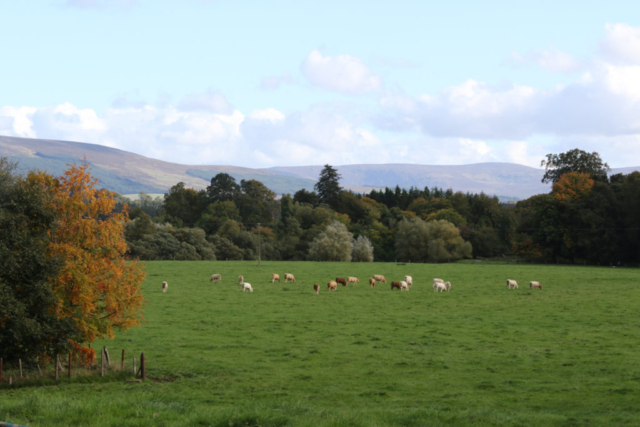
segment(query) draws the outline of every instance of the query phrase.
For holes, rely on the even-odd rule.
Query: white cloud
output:
[[[13,135],[21,137],[35,137],[35,134],[32,128],[33,123],[31,117],[37,110],[37,108],[31,107],[20,107],[4,106],[0,108],[0,116],[3,120],[0,123],[0,130],[4,134]]]
[[[373,74],[359,58],[348,55],[328,56],[324,56],[319,50],[313,50],[304,61],[301,66],[302,71],[306,78],[314,85],[339,92],[351,94],[358,94],[380,90],[382,86],[382,82],[380,77]]]
[[[633,64],[640,65],[640,27],[632,27],[627,24],[622,23],[614,24],[607,23],[605,26],[606,36],[600,41],[599,51],[606,61],[616,64]]]
[[[548,71],[554,72],[571,73],[581,69],[585,66],[582,62],[575,59],[570,55],[553,47],[549,49],[539,49],[533,50],[523,55],[513,52],[509,58],[504,62],[508,65],[515,66],[528,66],[534,64],[539,66]]]

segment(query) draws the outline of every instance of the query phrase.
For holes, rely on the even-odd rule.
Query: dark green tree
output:
[[[305,189],[301,189],[294,194],[293,199],[294,203],[308,204],[314,207],[316,207],[319,205],[320,201],[318,194],[314,191],[310,192]]]
[[[49,278],[57,276],[61,264],[48,256],[49,231],[55,226],[55,215],[49,204],[45,190],[38,185],[29,183],[13,174],[14,165],[0,157],[0,355],[9,365],[21,358],[23,362],[32,362],[43,356],[53,357],[57,353],[63,353],[70,349],[70,339],[77,340],[80,335],[70,319],[60,319],[54,314],[57,301]]]
[[[232,201],[240,194],[241,190],[235,179],[231,175],[224,173],[219,173],[211,179],[210,185],[207,187],[206,192],[210,202]]]
[[[327,164],[326,164],[320,174],[318,182],[316,183],[314,187],[318,195],[321,202],[326,204],[335,209],[338,205],[339,200],[338,199],[342,189],[339,184],[339,180],[341,179],[341,175],[334,168]]]
[[[604,163],[597,152],[589,153],[578,149],[574,149],[564,153],[556,154],[546,154],[546,160],[541,161],[541,166],[545,167],[546,171],[541,182],[546,183],[556,183],[562,175],[571,172],[579,172],[589,174],[594,181],[608,182],[608,173],[610,169],[607,163]]]

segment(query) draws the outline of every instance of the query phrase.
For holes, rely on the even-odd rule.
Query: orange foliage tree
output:
[[[58,275],[51,280],[54,292],[57,298],[56,313],[60,318],[70,318],[79,330],[83,341],[71,343],[75,350],[75,356],[84,363],[91,363],[95,357],[95,352],[87,346],[96,339],[115,336],[115,329],[126,330],[141,323],[142,317],[142,305],[141,284],[145,277],[142,263],[124,259],[127,248],[124,236],[124,227],[128,217],[126,210],[120,213],[114,211],[116,204],[115,193],[95,188],[98,182],[88,171],[89,164],[71,165],[61,177],[56,178],[41,172],[31,173],[27,179],[43,184],[51,194],[52,205],[57,217],[56,226],[51,229],[49,248],[50,255],[59,259],[63,263]]]
[[[575,172],[571,172],[562,175],[558,181],[553,186],[553,194],[555,199],[559,202],[565,202],[565,201],[578,199],[588,194],[593,186],[594,180],[590,178],[590,175],[586,173]]]

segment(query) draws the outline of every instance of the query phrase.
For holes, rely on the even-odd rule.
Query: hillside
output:
[[[80,162],[84,157],[91,165],[91,171],[104,187],[122,194],[127,194],[143,192],[150,193],[164,193],[179,182],[184,182],[187,187],[203,189],[209,184],[212,177],[221,172],[227,173],[234,177],[238,182],[242,179],[258,179],[278,194],[295,192],[301,188],[312,189],[316,179],[309,179],[293,177],[285,177],[281,174],[264,170],[220,165],[185,165],[167,162],[112,148],[99,145],[65,141],[34,139],[0,136],[0,156],[5,156],[13,161],[17,161],[20,170],[39,169],[58,175],[62,174],[68,163]]]
[[[0,155],[18,163],[20,170],[41,169],[57,175],[62,174],[68,163],[80,162],[84,157],[91,165],[91,172],[105,188],[124,194],[144,192],[149,193],[164,193],[179,182],[184,182],[188,188],[205,189],[212,177],[221,172],[227,173],[239,180],[257,179],[278,194],[293,193],[303,188],[311,191],[323,166],[319,165],[260,169],[218,165],[184,165],[154,159],[121,150],[99,145],[75,142],[0,136]],[[346,188],[359,192],[368,192],[373,188],[396,187],[430,187],[451,188],[458,191],[497,195],[503,198],[524,199],[536,194],[549,192],[550,186],[541,182],[544,170],[511,163],[483,163],[479,164],[444,166],[407,164],[353,165],[335,166],[342,176],[341,184]],[[630,173],[640,167],[613,168],[611,173]]]

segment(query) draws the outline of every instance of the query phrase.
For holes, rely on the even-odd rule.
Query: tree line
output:
[[[143,259],[257,259],[259,249],[263,260],[277,260],[443,262],[472,257],[516,256],[550,262],[582,262],[597,263],[638,262],[640,258],[638,221],[634,212],[639,199],[639,173],[608,176],[609,168],[597,154],[576,149],[560,154],[548,154],[542,164],[547,170],[542,181],[553,184],[553,191],[511,204],[501,204],[497,197],[435,188],[387,188],[360,194],[345,190],[340,185],[340,174],[331,166],[326,164],[313,191],[301,190],[292,195],[286,194],[279,198],[260,181],[243,179],[239,184],[231,175],[221,173],[212,178],[209,186],[203,190],[194,190],[178,182],[161,201],[141,193],[141,199],[133,202],[126,234],[131,256]]]

